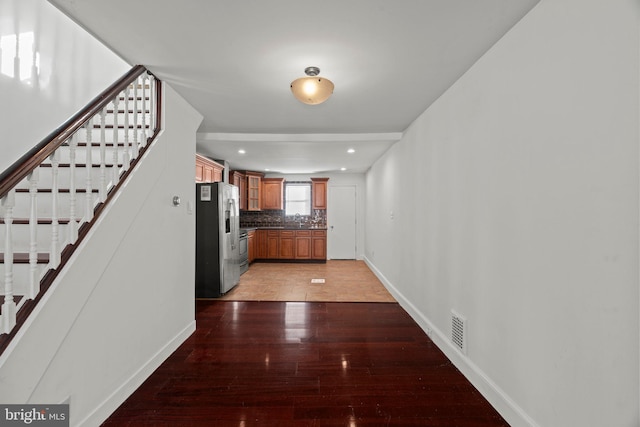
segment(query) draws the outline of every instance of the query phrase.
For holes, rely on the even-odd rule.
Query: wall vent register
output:
[[[451,338],[452,342],[463,354],[467,355],[466,334],[466,318],[460,315],[453,310],[451,312]]]

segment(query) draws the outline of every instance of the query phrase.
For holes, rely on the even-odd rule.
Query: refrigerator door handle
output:
[[[234,243],[238,240],[238,231],[236,227],[236,221],[232,219],[231,224],[231,246],[233,251],[236,247]],[[233,199],[229,199],[231,218],[236,218],[238,214],[236,207],[235,200]]]

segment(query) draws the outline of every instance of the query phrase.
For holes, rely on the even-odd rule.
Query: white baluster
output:
[[[49,156],[52,167],[52,186],[51,190],[52,198],[52,219],[51,217],[52,225],[51,238],[50,261],[49,266],[54,269],[59,265],[60,261],[59,223],[58,218],[58,195],[59,191],[58,179],[59,153],[57,149]]]
[[[106,199],[107,189],[106,166],[106,107],[101,110],[100,115],[100,173],[99,196],[100,202],[104,202]]]
[[[150,99],[150,117],[149,121],[150,125],[150,136],[153,135],[154,130],[157,126],[156,107],[157,98],[156,97],[156,92],[157,88],[155,78],[153,75],[149,75]]]
[[[86,166],[85,164],[86,171],[85,190],[86,188],[85,219],[88,222],[92,220],[94,211],[93,209],[92,190],[92,179],[91,175],[92,161],[92,139],[93,117],[86,122],[85,126],[87,138],[86,144]]]
[[[142,94],[141,98],[142,102],[142,112],[143,112],[142,116],[141,131],[140,130],[141,138],[141,143],[144,148],[147,144],[147,138],[146,125],[147,121],[146,104],[146,81],[143,77],[142,82]]]
[[[12,330],[16,323],[16,305],[13,296],[13,251],[12,232],[13,210],[15,203],[15,190],[11,190],[8,194],[3,197],[0,201],[1,206],[5,209],[4,219],[6,232],[5,233],[4,256],[5,275],[4,298],[4,302],[2,306],[0,333],[8,333]]]
[[[119,102],[118,97],[113,99],[114,120],[113,123],[113,167],[112,165],[113,173],[113,185],[115,186],[119,182],[119,178],[120,170],[118,164],[119,161],[118,156],[119,149],[118,148],[118,118],[119,112],[118,108]]]
[[[134,102],[132,111],[133,115],[133,123],[134,121],[133,130],[133,147],[132,158],[137,158],[139,149],[138,126],[139,107],[138,100],[138,90],[140,79],[139,76],[134,83]]]
[[[69,243],[73,243],[77,240],[78,232],[78,223],[76,220],[77,216],[76,207],[77,202],[76,197],[76,168],[77,142],[78,135],[76,131],[68,141],[70,160],[70,177],[69,186],[70,190],[69,205],[70,205],[69,212],[68,237]]]
[[[36,296],[39,291],[39,281],[37,264],[38,258],[37,235],[38,222],[37,201],[39,173],[39,168],[35,168],[28,176],[30,200],[30,206],[29,227],[30,233],[29,256],[29,289],[27,298],[32,299]]]
[[[130,155],[129,136],[129,105],[130,89],[131,88],[127,87],[124,92],[125,103],[124,114],[124,139],[123,166],[124,170],[128,170],[131,159]]]

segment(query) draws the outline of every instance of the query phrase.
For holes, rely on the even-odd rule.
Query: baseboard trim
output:
[[[194,332],[196,328],[195,320],[190,323],[154,355],[128,379],[81,421],[76,424],[78,426],[94,426],[102,424],[152,373]]]
[[[364,261],[391,294],[432,340],[436,345],[490,403],[502,416],[509,424],[515,427],[540,427],[537,423],[487,375],[470,359],[455,348],[448,338],[448,334],[440,330],[408,299],[395,287],[365,255]]]

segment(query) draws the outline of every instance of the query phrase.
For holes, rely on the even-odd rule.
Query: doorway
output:
[[[328,206],[327,219],[328,223],[327,238],[327,259],[356,259],[356,225],[357,221],[356,216],[356,186],[347,185],[345,186],[330,186],[328,190]]]

